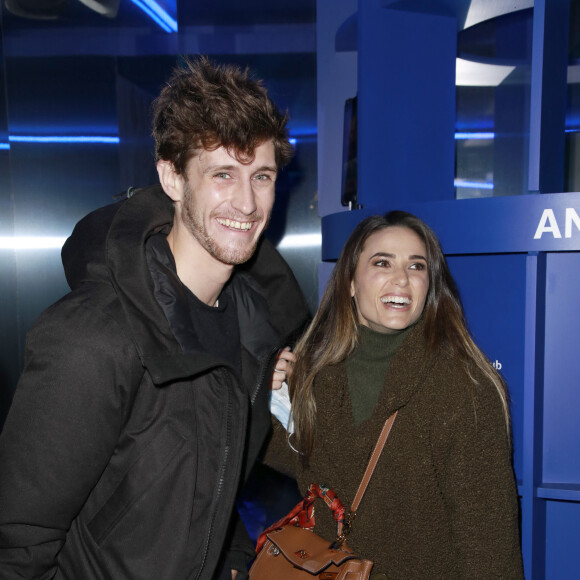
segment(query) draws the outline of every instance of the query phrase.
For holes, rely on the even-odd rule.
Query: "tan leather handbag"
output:
[[[257,557],[249,571],[250,580],[306,580],[314,578],[321,580],[368,580],[374,563],[362,558],[349,549],[344,540],[352,526],[357,511],[394,422],[397,411],[386,420],[349,512],[346,516],[344,507],[331,489],[315,484],[310,484],[304,499],[286,516],[271,526],[260,535],[256,549]],[[331,543],[314,533],[314,501],[318,498],[323,499],[332,512],[337,524],[337,538]]]

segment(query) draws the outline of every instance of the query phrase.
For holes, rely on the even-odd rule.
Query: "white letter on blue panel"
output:
[[[578,230],[580,230],[580,218],[576,212],[574,208],[566,208],[565,236],[567,238],[572,238],[572,222]]]
[[[543,213],[538,226],[535,234],[533,239],[539,239],[542,237],[543,233],[550,232],[553,234],[554,238],[560,239],[562,237],[555,217],[553,209],[545,209]],[[549,225],[545,224],[549,221]]]

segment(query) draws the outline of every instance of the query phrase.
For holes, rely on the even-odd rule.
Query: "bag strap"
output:
[[[346,535],[350,530],[361,502],[377,464],[391,430],[397,414],[396,410],[386,421],[379,436],[378,440],[372,453],[368,464],[350,509],[345,522],[338,522],[338,532],[336,543],[339,545],[343,543]]]
[[[314,502],[317,497],[323,499],[332,512],[334,518],[338,523],[336,540],[331,544],[331,548],[339,548],[344,542],[347,534],[350,530],[358,509],[393,425],[398,412],[394,412],[386,421],[373,451],[349,512],[345,518],[345,510],[342,504],[334,492],[326,487],[315,484],[310,484],[305,496],[288,514],[262,532],[257,540],[256,553],[260,552],[267,539],[267,534],[286,525],[293,525],[307,529],[314,530]]]

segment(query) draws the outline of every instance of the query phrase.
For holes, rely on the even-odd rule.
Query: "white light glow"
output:
[[[487,64],[468,61],[457,57],[456,62],[456,86],[499,86],[516,67],[514,66],[508,66]]]
[[[285,236],[278,245],[278,248],[285,249],[291,249],[313,247],[320,247],[322,242],[322,235],[320,234],[294,234]]]
[[[0,249],[19,250],[57,249],[61,249],[67,237],[31,236],[0,236]]]
[[[567,71],[567,80],[568,84],[576,84],[580,83],[580,65],[569,65]]]
[[[0,236],[0,249],[19,250],[51,249],[60,249],[66,240],[66,237],[32,236]],[[321,234],[296,234],[285,236],[277,247],[284,249],[291,249],[313,247],[320,247],[322,240]]]
[[[508,13],[529,8],[533,8],[534,4],[534,0],[470,0],[468,11],[463,27],[466,28],[473,26],[482,22],[502,15]]]

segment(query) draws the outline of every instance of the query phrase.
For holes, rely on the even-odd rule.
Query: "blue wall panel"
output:
[[[511,401],[512,425],[515,451],[514,458],[517,479],[522,480],[523,414],[524,388],[524,351],[526,268],[525,255],[452,256],[448,259],[449,265],[460,291],[469,327],[477,343],[500,372],[508,385]]]
[[[368,0],[359,3],[358,132],[358,202],[364,206],[386,203],[399,205],[409,198],[418,201],[453,199],[455,94],[455,63],[457,36],[457,20],[452,17],[384,9],[380,0]]]
[[[438,236],[446,254],[464,254],[580,251],[580,193],[559,193],[547,195],[534,195],[417,203],[408,202],[396,204],[386,202],[382,205],[326,216],[322,220],[322,260],[336,259],[345,241],[356,224],[369,215],[380,214],[395,209],[410,211],[428,223]]]
[[[578,548],[578,538],[580,538],[580,504],[562,501],[548,501],[546,507],[546,542],[545,546],[546,556],[546,565],[545,580],[578,580],[580,576],[580,552]],[[539,578],[543,577],[538,574]]]
[[[555,253],[547,255],[546,303],[544,381],[544,456],[543,481],[547,483],[567,483],[580,484],[580,429],[580,422],[578,416],[580,409],[580,388],[578,388],[578,372],[580,357],[580,309],[578,305],[580,294],[580,253]]]

